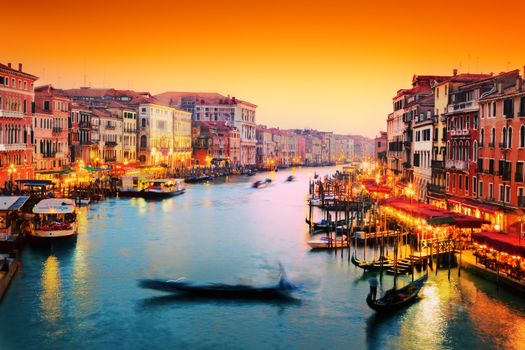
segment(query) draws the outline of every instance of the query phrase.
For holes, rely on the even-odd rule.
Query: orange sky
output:
[[[0,62],[24,63],[24,70],[41,77],[40,83],[52,83],[58,87],[76,87],[84,84],[84,65],[87,84],[94,87],[128,88],[159,93],[167,90],[190,91],[214,91],[242,98],[258,105],[257,122],[285,128],[306,127],[371,136],[386,128],[385,118],[391,107],[391,98],[397,89],[408,87],[413,74],[450,74],[455,67],[464,72],[498,72],[522,67],[525,63],[525,46],[523,42],[525,6],[521,0],[372,1],[287,1],[266,0],[192,1],[164,0],[160,1],[110,0],[100,1],[43,0],[37,1],[12,1],[2,5],[2,38],[0,48]]]

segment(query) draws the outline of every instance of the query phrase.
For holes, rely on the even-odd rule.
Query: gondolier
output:
[[[372,300],[376,300],[377,290],[378,285],[379,283],[376,277],[377,276],[372,276],[369,280],[370,290],[370,294],[372,298]]]

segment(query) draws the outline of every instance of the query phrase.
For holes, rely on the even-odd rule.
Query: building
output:
[[[9,63],[6,65],[0,64],[0,186],[10,179],[29,179],[34,178],[33,149],[31,145],[34,141],[31,130],[32,120],[32,107],[34,100],[34,83],[38,78],[23,71],[21,63],[16,70]]]
[[[256,149],[256,164],[259,169],[272,169],[275,167],[277,158],[277,145],[273,138],[273,132],[264,125],[258,125],[256,128],[257,148]]]
[[[123,127],[123,121],[119,113],[103,108],[91,108],[92,116],[96,117],[98,125],[98,144],[92,149],[95,153],[94,159],[97,166],[106,163],[114,163],[123,161],[123,147],[122,143]]]
[[[239,144],[239,134],[237,130],[229,126],[225,122],[217,121],[196,121],[193,126],[193,151],[194,165],[201,167],[208,167],[212,165],[219,166],[231,166],[230,161],[238,160]],[[233,155],[231,151],[233,149]]]
[[[374,159],[385,166],[386,166],[387,155],[387,132],[383,131],[381,131],[379,135],[374,139]]]
[[[121,133],[118,138],[121,145],[117,144],[114,148],[116,155],[117,162],[133,162],[137,161],[137,132],[138,134],[137,125],[138,124],[137,117],[137,113],[136,109],[128,105],[118,102],[112,101],[105,106],[106,110],[110,112],[114,118],[115,132],[116,133],[120,131]],[[103,124],[101,128],[105,128]]]
[[[68,141],[70,158],[70,162],[73,163],[82,161],[86,165],[91,163],[91,158],[90,158],[92,142],[91,137],[91,132],[92,128],[91,121],[91,111],[87,108],[81,106],[77,103],[73,102],[71,106],[71,113],[68,121],[69,133]]]
[[[446,173],[445,169],[447,133],[446,114],[448,111],[450,93],[458,90],[461,85],[472,82],[489,78],[491,75],[481,74],[473,74],[467,73],[459,74],[455,68],[451,77],[442,81],[434,83],[432,87],[434,98],[434,119],[433,146],[431,166],[431,182],[428,186],[428,194],[430,201],[435,201],[438,206],[443,201],[445,192],[446,180]],[[446,207],[443,202],[441,206]]]
[[[173,152],[173,157],[171,166],[176,169],[184,169],[191,166],[192,146],[192,138],[191,127],[192,129],[191,113],[174,107],[173,112]]]
[[[35,142],[35,159],[36,171],[44,173],[50,171],[58,171],[66,169],[70,163],[69,130],[69,124],[71,104],[71,100],[63,94],[62,90],[55,89],[50,85],[35,87],[35,113],[33,126]]]
[[[481,200],[489,201],[499,206],[499,210],[493,210],[493,213],[478,209],[486,218],[491,220],[493,224],[506,231],[520,231],[520,224],[523,217],[523,211],[519,208],[525,208],[524,175],[525,149],[525,90],[523,84],[523,78],[517,69],[485,80],[481,86],[485,88],[477,101],[479,112],[479,133],[477,139],[479,150],[477,161],[477,178],[472,179],[471,194]],[[475,147],[474,160],[478,151]]]
[[[170,106],[178,107],[191,113],[193,121],[219,121],[232,123],[232,126],[236,127],[240,134],[240,163],[243,165],[256,165],[256,110],[257,106],[249,102],[216,93],[186,92],[166,92],[155,96],[156,98]]]

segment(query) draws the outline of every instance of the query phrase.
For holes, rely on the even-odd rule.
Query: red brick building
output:
[[[10,63],[6,65],[0,64],[0,186],[3,186],[7,179],[30,179],[34,178],[33,154],[32,146],[33,140],[33,135],[31,130],[32,116],[32,108],[34,100],[34,83],[38,78],[30,74],[23,72],[22,64],[19,64],[18,69],[13,69]]]

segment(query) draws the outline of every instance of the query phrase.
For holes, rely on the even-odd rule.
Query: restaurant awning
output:
[[[472,237],[474,241],[481,244],[485,244],[494,249],[505,252],[511,254],[517,254],[525,257],[525,243],[524,239],[520,238],[519,234],[509,233],[504,233],[489,231],[482,231],[484,232],[473,233]]]

